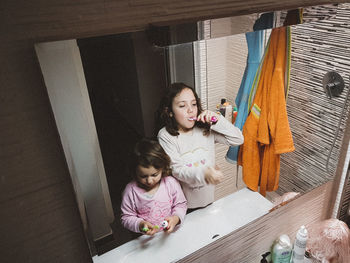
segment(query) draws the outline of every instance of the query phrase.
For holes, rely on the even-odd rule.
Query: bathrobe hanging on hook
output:
[[[263,50],[263,41],[264,37],[263,35],[264,31],[260,30],[261,31],[249,32],[245,34],[248,48],[248,53],[247,62],[245,70],[239,90],[235,100],[238,109],[238,113],[234,125],[238,127],[241,131],[243,127],[249,112],[248,103],[249,96],[262,58]],[[236,163],[238,155],[239,150],[239,146],[231,146],[228,151],[226,155],[226,160],[232,163]]]
[[[290,31],[289,27],[273,28],[270,37],[269,47],[265,56],[256,93],[251,110],[243,128],[244,144],[241,146],[238,163],[243,167],[243,179],[248,188],[257,192],[260,185],[260,193],[265,196],[267,191],[275,191],[278,187],[280,164],[280,154],[294,151],[294,144],[288,121],[285,96],[285,87],[288,86],[289,67],[290,41]]]

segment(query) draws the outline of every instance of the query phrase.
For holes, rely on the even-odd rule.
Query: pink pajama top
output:
[[[124,191],[121,207],[121,222],[124,227],[134,232],[140,232],[139,225],[142,220],[147,221],[155,225],[160,226],[162,222],[166,217],[176,215],[180,218],[180,222],[183,222],[187,208],[187,202],[179,183],[173,176],[166,176],[161,179],[160,185],[156,193],[152,196],[148,196],[143,188],[140,188],[135,181],[130,182],[126,187]]]

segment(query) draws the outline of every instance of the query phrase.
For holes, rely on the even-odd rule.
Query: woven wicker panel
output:
[[[349,99],[344,112],[338,134],[336,134],[343,109],[349,84],[350,60],[349,44],[350,38],[350,16],[349,5],[340,5],[336,19],[327,20],[309,23],[292,27],[292,58],[290,87],[287,104],[288,117],[296,149],[293,153],[281,154],[281,171],[280,186],[278,192],[282,193],[290,191],[305,192],[322,184],[334,177],[337,166],[345,125],[349,110]],[[322,81],[324,74],[330,71],[337,71],[344,79],[346,87],[340,97],[329,99],[323,90]],[[329,161],[327,169],[327,158]]]

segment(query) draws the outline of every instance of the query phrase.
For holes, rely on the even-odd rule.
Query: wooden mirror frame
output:
[[[2,248],[3,259],[8,262],[21,261],[38,261],[52,258],[61,259],[68,262],[90,262],[91,258],[84,235],[69,175],[55,125],[45,87],[34,50],[35,43],[143,30],[151,23],[171,24],[180,21],[190,21],[295,8],[305,6],[305,1],[273,0],[240,1],[226,0],[216,4],[209,0],[204,0],[193,3],[186,1],[124,1],[76,1],[68,6],[63,1],[55,0],[50,2],[32,1],[21,6],[11,1],[7,1],[2,4],[1,43],[0,59],[4,61],[3,72],[0,76],[2,88],[2,112],[4,117],[1,122],[2,154],[3,176],[1,202],[3,238],[7,237]],[[348,141],[344,141],[340,160],[336,176],[334,180],[316,189],[284,207],[269,214],[250,225],[238,230],[234,234],[219,240],[182,260],[182,262],[199,262],[203,259],[215,258],[216,262],[229,258],[233,259],[244,258],[254,259],[260,257],[259,253],[268,247],[277,234],[283,232],[288,234],[294,233],[307,216],[309,222],[329,217],[338,191],[341,173],[343,167]],[[325,4],[338,3],[343,1],[327,1],[314,0],[306,2],[308,6]],[[252,248],[246,245],[245,241],[251,239],[254,231],[263,228],[259,236],[254,239]],[[232,240],[232,246],[220,249],[221,245]],[[278,229],[270,229],[271,225],[279,223]],[[292,224],[286,224],[290,219],[294,216]],[[294,215],[302,211],[303,215]]]

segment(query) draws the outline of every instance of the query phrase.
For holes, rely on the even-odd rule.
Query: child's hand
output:
[[[165,220],[168,221],[168,226],[163,230],[166,231],[168,233],[174,232],[173,231],[176,225],[180,222],[180,218],[178,216],[174,215],[175,216],[166,217]]]
[[[158,228],[157,228],[153,225],[150,223],[146,221],[141,221],[139,225],[139,230],[143,233],[147,235],[151,235],[151,236],[155,234],[157,231],[158,233]]]
[[[207,184],[213,184],[215,185],[219,183],[224,179],[224,175],[223,174],[217,165],[215,168],[211,167],[207,167],[207,168],[205,171],[204,178]]]
[[[211,118],[215,117],[217,121],[219,119],[219,115],[214,112],[207,110],[204,111],[197,117],[197,121],[202,121],[200,122],[212,124],[213,123],[213,119]]]

